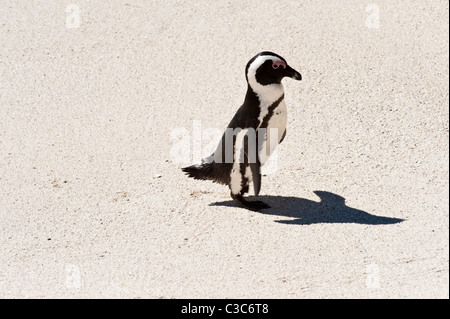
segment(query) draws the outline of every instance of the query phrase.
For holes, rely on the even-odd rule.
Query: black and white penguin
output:
[[[272,52],[261,52],[250,60],[245,69],[248,88],[244,102],[235,115],[228,126],[214,154],[202,160],[201,164],[193,165],[182,169],[189,177],[202,180],[209,180],[229,186],[232,199],[239,205],[250,210],[257,211],[271,207],[262,201],[248,201],[242,196],[249,191],[249,185],[252,181],[256,197],[259,193],[261,185],[260,168],[272,153],[276,145],[282,142],[286,134],[287,112],[284,96],[284,89],[281,82],[284,77],[289,77],[301,81],[301,74],[289,66],[284,58]]]

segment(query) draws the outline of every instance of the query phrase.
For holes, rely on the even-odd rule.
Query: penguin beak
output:
[[[292,78],[296,80],[302,80],[302,78],[301,74],[289,66],[288,65],[284,71],[284,76]]]

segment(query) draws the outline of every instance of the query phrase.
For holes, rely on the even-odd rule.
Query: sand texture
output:
[[[426,298],[449,298],[449,1],[362,0],[321,1],[246,1],[0,0],[0,298]],[[247,88],[243,71],[248,60],[262,50],[277,52],[302,74],[303,81],[284,80],[288,116],[287,137],[279,147],[276,171],[262,178],[261,198],[273,207],[258,213],[241,209],[232,202],[227,187],[186,178],[179,168],[191,164],[200,151],[207,153],[208,133],[224,129],[242,102]],[[181,131],[187,147],[180,147]]]

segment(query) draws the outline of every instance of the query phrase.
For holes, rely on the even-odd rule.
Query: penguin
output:
[[[297,80],[302,80],[301,74],[289,66],[284,58],[273,52],[264,51],[253,57],[247,64],[245,70],[247,85],[247,92],[243,103],[234,116],[225,131],[215,152],[210,156],[202,160],[200,164],[196,164],[182,169],[189,177],[200,180],[207,180],[226,185],[230,188],[230,195],[234,202],[244,208],[254,211],[270,208],[268,204],[262,201],[250,201],[243,197],[249,190],[249,186],[252,182],[256,198],[259,194],[261,186],[261,176],[260,169],[273,152],[276,146],[283,141],[286,135],[287,111],[284,96],[284,88],[281,82],[283,78],[288,77]]]

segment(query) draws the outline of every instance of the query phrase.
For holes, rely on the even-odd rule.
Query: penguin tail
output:
[[[214,179],[213,172],[213,163],[204,163],[202,164],[189,166],[189,167],[182,168],[182,171],[186,173],[189,177],[200,180],[212,180]]]

